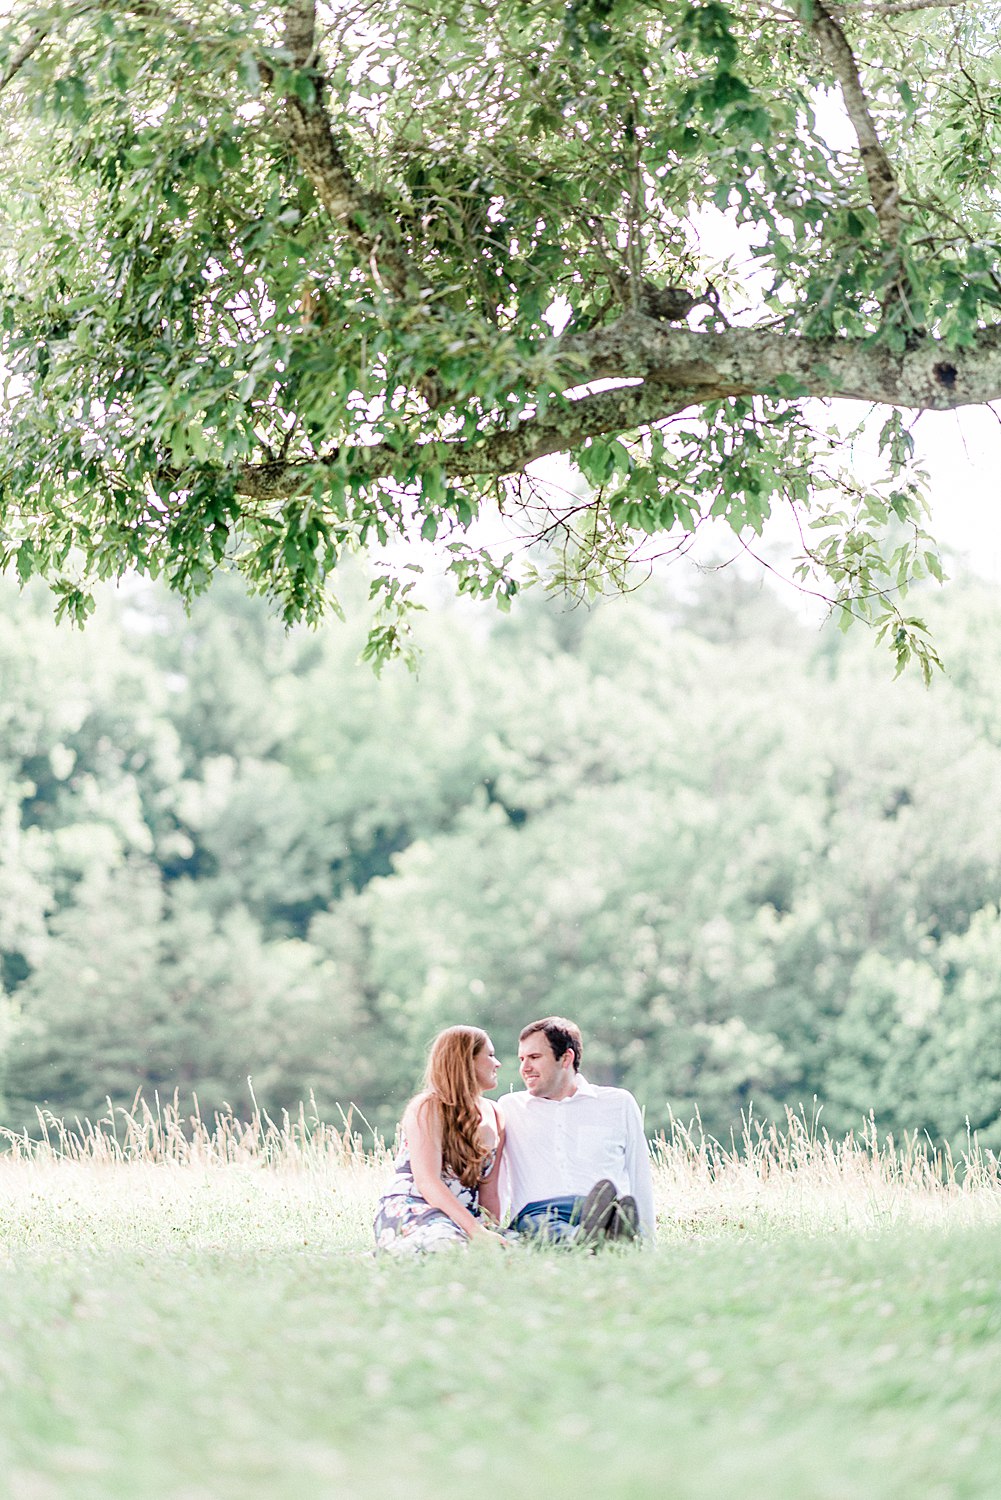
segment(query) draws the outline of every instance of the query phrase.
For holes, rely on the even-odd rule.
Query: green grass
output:
[[[119,1160],[94,1148],[66,1161],[66,1148],[0,1163],[0,1489],[3,1500],[302,1500],[394,1500],[461,1497],[747,1497],[914,1498],[994,1496],[1001,1470],[1001,1205],[990,1173],[966,1186],[941,1185],[913,1160],[854,1143],[839,1153],[800,1137],[722,1156],[678,1139],[663,1148],[656,1175],[661,1231],[656,1248],[584,1254],[480,1250],[403,1264],[370,1255],[368,1221],[385,1169],[331,1134],[311,1155],[286,1126],[284,1157],[277,1136],[237,1161],[181,1148]]]

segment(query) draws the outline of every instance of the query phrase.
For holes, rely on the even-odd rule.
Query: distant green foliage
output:
[[[7,1122],[31,1122],[36,1102],[62,1115],[101,1112],[105,1097],[197,1092],[202,1108],[249,1108],[248,1075],[267,1109],[292,1106],[312,1088],[328,1118],[352,1102],[387,1129],[420,1075],[424,1047],[438,1026],[470,1018],[490,1027],[512,1084],[517,1028],[535,1012],[567,1011],[585,1027],[589,1074],[630,1086],[644,1103],[649,1131],[696,1111],[724,1139],[747,1108],[763,1118],[817,1095],[831,1130],[845,1130],[874,1108],[880,1127],[961,1141],[968,1124],[1000,1149],[1001,879],[1001,689],[989,645],[1001,629],[1001,604],[986,588],[958,588],[935,622],[954,667],[931,694],[905,680],[891,690],[866,644],[797,625],[769,594],[725,573],[707,578],[686,602],[651,589],[587,613],[530,603],[485,635],[460,611],[429,612],[421,678],[393,669],[380,682],[355,664],[364,626],[285,635],[261,605],[222,585],[186,618],[175,600],[154,590],[107,598],[83,635],[54,627],[44,594],[0,594],[0,1092]]]

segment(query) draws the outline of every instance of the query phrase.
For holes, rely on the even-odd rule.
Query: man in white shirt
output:
[[[507,1095],[499,1101],[507,1125],[502,1168],[514,1229],[552,1239],[582,1238],[588,1241],[652,1236],[655,1222],[649,1154],[638,1104],[626,1089],[591,1085],[579,1072],[583,1044],[578,1026],[563,1017],[549,1017],[525,1026],[519,1037],[519,1065],[526,1092]]]

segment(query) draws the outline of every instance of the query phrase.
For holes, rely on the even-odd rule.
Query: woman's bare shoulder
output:
[[[435,1094],[428,1089],[414,1096],[409,1102],[403,1116],[403,1126],[416,1123],[425,1127],[437,1119],[437,1111],[431,1107],[436,1098]]]
[[[490,1100],[481,1097],[480,1106],[482,1124],[494,1138],[490,1145],[495,1146],[503,1139],[504,1131],[504,1120],[503,1115],[496,1104]]]

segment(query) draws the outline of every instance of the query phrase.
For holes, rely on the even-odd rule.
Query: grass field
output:
[[[784,1135],[749,1134],[728,1152],[679,1131],[657,1151],[658,1245],[583,1253],[475,1250],[402,1265],[370,1255],[369,1222],[386,1163],[350,1135],[295,1122],[197,1125],[135,1113],[78,1141],[55,1128],[39,1149],[15,1142],[0,1167],[0,1494],[7,1500],[272,1500],[308,1496],[364,1500],[473,1496],[629,1497],[990,1497],[1001,1488],[1001,1195],[995,1161],[977,1153],[958,1171],[913,1148],[877,1147],[874,1134],[832,1143],[793,1119]]]

